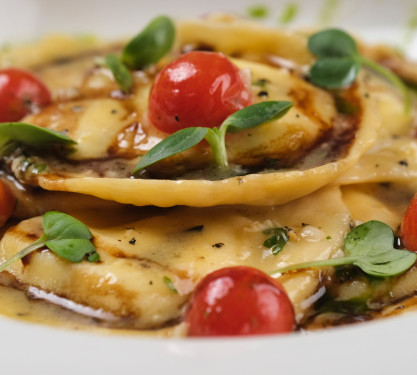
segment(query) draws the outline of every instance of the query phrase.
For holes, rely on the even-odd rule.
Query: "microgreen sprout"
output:
[[[88,261],[93,262],[99,261],[100,257],[91,241],[92,235],[89,229],[83,223],[71,216],[57,211],[51,211],[44,214],[42,218],[42,226],[44,232],[40,238],[11,257],[0,264],[0,272],[5,270],[16,261],[41,248],[46,247],[58,256],[71,262],[81,262],[86,256]]]
[[[401,250],[393,248],[394,240],[394,234],[391,228],[387,225],[378,221],[369,221],[358,226],[348,233],[345,239],[344,246],[345,256],[331,259],[308,262],[293,265],[270,272],[271,275],[288,271],[312,268],[318,268],[331,266],[354,265],[358,267],[367,274],[379,277],[386,277],[395,276],[404,272],[414,264],[417,258],[416,253],[406,250]]]
[[[330,89],[336,89],[348,86],[355,80],[361,67],[364,66],[373,70],[389,81],[401,91],[404,99],[404,107],[405,113],[409,112],[411,105],[411,98],[407,87],[402,80],[389,70],[377,63],[361,55],[358,50],[355,40],[347,33],[339,29],[327,29],[311,35],[308,41],[308,49],[317,57],[317,61],[313,65],[310,70],[310,78],[311,82],[319,86]]]
[[[246,107],[232,114],[223,122],[219,128],[193,127],[182,129],[176,132],[164,139],[156,145],[141,159],[133,170],[133,175],[144,168],[166,158],[184,151],[196,145],[205,138],[213,150],[214,160],[219,167],[224,169],[228,167],[228,161],[225,142],[225,137],[227,132],[233,133],[252,128],[281,117],[286,114],[293,104],[287,101],[266,101]]]

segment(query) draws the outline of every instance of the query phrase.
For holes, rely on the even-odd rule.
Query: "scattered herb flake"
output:
[[[276,255],[280,253],[283,249],[285,245],[288,241],[289,240],[289,236],[287,230],[283,228],[269,228],[263,231],[264,234],[273,234],[273,235],[264,241],[263,246],[270,249],[271,250],[273,255]]]
[[[163,276],[163,281],[167,286],[173,293],[178,294],[178,292],[173,283],[171,279],[167,276]]]

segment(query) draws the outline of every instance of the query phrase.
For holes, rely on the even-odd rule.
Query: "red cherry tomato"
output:
[[[185,54],[165,67],[157,76],[151,90],[149,102],[149,118],[153,125],[164,132],[173,133],[181,129],[193,126],[206,127],[213,127],[218,126],[231,114],[251,104],[252,100],[250,89],[246,86],[242,75],[239,69],[220,53],[196,51]]]
[[[49,91],[43,83],[29,72],[19,69],[10,68],[0,70],[0,122],[9,122],[18,121],[26,115],[34,111],[38,108],[46,105],[51,102],[51,96]]]
[[[6,222],[10,217],[14,210],[15,206],[15,201],[16,201],[14,196],[8,187],[0,180],[0,226],[4,225]]]
[[[198,285],[191,299],[185,320],[188,325],[188,336],[219,336],[242,335],[253,335],[291,332],[294,328],[295,322],[293,306],[283,288],[279,283],[264,273],[254,268],[241,266],[220,269],[206,276]]]
[[[400,234],[404,247],[409,250],[417,252],[417,193],[410,203],[403,217],[401,224],[401,234]]]

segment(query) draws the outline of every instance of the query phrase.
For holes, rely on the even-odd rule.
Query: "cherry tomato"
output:
[[[245,84],[243,76],[236,66],[229,61],[225,56],[219,53],[195,51],[183,55],[164,68],[157,76],[151,90],[149,102],[149,117],[154,126],[167,133],[173,133],[181,129],[192,126],[211,127],[219,126],[228,116],[240,109],[252,104],[252,97],[249,88]]]
[[[410,203],[402,219],[401,226],[400,236],[403,244],[406,249],[417,252],[417,193]]]
[[[37,108],[47,105],[51,102],[51,96],[46,86],[37,78],[30,73],[20,69],[9,68],[0,70],[0,122],[9,122],[18,121],[26,115],[37,110]]]
[[[14,196],[8,187],[0,180],[0,226],[4,225],[9,218],[13,212],[15,207],[15,201],[16,201]]]
[[[293,306],[283,288],[279,283],[264,273],[256,269],[242,266],[219,269],[206,276],[198,285],[191,299],[185,320],[188,325],[188,336],[219,336],[242,335],[253,335],[291,332],[294,328],[295,322]]]

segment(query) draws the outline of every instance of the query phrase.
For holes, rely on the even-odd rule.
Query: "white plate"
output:
[[[167,340],[115,335],[108,336],[86,332],[74,332],[18,322],[0,317],[0,371],[6,375],[99,374],[166,374],[257,374],[261,375],[274,374],[290,375],[295,374],[415,374],[415,339],[417,335],[417,313],[409,313],[395,318],[307,334],[250,338],[205,340]],[[180,18],[195,16],[212,11],[227,11],[244,14],[247,8],[259,2],[248,0],[212,0],[207,4],[189,0],[155,0],[145,2],[141,0],[121,0],[109,2],[102,0],[0,0],[0,42],[9,43],[33,39],[40,35],[57,31],[83,33],[96,33],[110,38],[135,33],[152,17],[162,13]],[[372,41],[395,42],[410,55],[417,58],[417,36],[411,26],[417,19],[417,5],[415,0],[349,0],[316,0],[296,1],[260,1],[271,9],[266,23],[275,24],[287,3],[299,3],[297,16],[290,27],[336,25],[357,32]]]

